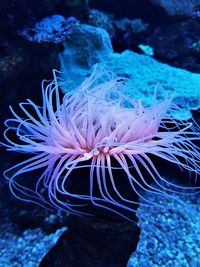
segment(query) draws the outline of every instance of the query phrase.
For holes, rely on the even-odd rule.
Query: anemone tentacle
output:
[[[24,117],[19,116],[14,110],[10,108],[14,118],[6,120],[5,124],[7,128],[4,133],[7,149],[12,151],[30,154],[31,158],[12,167],[3,174],[9,181],[11,191],[21,199],[38,202],[73,212],[84,214],[79,208],[86,206],[86,200],[95,206],[123,215],[119,209],[135,213],[134,205],[138,204],[137,200],[128,198],[117,185],[116,178],[113,172],[118,169],[123,172],[133,195],[145,200],[143,205],[158,205],[143,196],[142,190],[165,197],[170,197],[170,193],[183,188],[183,186],[174,184],[161,176],[150,157],[154,156],[175,164],[191,173],[200,174],[200,149],[195,142],[200,140],[199,130],[192,122],[178,121],[168,115],[168,111],[176,108],[172,101],[173,97],[166,95],[163,101],[157,103],[156,92],[153,97],[153,105],[145,107],[141,101],[136,102],[127,96],[123,95],[122,90],[124,83],[123,79],[115,78],[112,73],[95,70],[75,91],[66,93],[61,99],[59,87],[66,83],[58,77],[59,72],[53,71],[54,80],[45,87],[45,80],[42,84],[42,93],[43,101],[40,107],[30,100],[19,105]],[[73,171],[82,168],[90,168],[88,179],[89,185],[88,194],[71,192],[68,187],[69,179],[73,179]],[[34,170],[42,170],[33,190],[25,187],[18,177]],[[147,173],[156,186],[150,184],[146,178]],[[200,188],[186,187],[192,195],[194,189]],[[44,197],[41,192],[41,185],[46,191]],[[67,201],[65,197],[75,200],[75,203]],[[128,108],[123,104],[128,101],[130,107]],[[16,137],[10,137],[10,132],[15,133]],[[112,165],[113,160],[117,163],[117,167]]]

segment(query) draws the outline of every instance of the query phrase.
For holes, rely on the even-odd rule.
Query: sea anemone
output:
[[[67,93],[61,99],[59,86],[68,86],[59,76],[58,71],[53,71],[54,80],[45,86],[46,80],[42,84],[42,90],[43,102],[41,107],[29,100],[19,105],[23,114],[22,116],[17,115],[14,110],[10,108],[14,118],[6,120],[5,124],[7,128],[4,133],[7,149],[13,151],[29,154],[32,156],[3,173],[9,182],[10,189],[14,195],[21,199],[39,203],[41,205],[54,207],[76,213],[85,213],[84,208],[88,205],[97,208],[103,208],[126,217],[123,212],[128,213],[135,213],[139,197],[144,205],[158,205],[149,199],[145,198],[141,192],[145,191],[165,197],[169,197],[171,191],[178,191],[184,186],[179,186],[165,179],[158,171],[154,158],[178,165],[182,169],[186,169],[191,174],[199,175],[200,169],[200,153],[196,141],[200,139],[199,134],[195,127],[193,122],[178,121],[173,119],[168,112],[176,108],[172,103],[172,96],[165,95],[164,99],[158,103],[155,90],[152,106],[144,106],[140,100],[136,102],[122,92],[126,83],[124,79],[117,78],[112,73],[95,69],[89,77],[75,90]],[[87,190],[71,189],[70,182],[75,179],[73,173],[79,169],[78,181],[83,181],[87,186]],[[33,178],[28,176],[28,172],[40,171],[35,184],[28,185]],[[89,176],[83,177],[82,172],[87,167]],[[27,177],[22,177],[25,173]]]

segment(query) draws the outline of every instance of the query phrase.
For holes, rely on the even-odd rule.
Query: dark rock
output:
[[[200,58],[199,39],[200,31],[199,24],[199,20],[191,19],[184,22],[179,22],[173,23],[166,25],[162,25],[154,30],[153,34],[150,35],[147,42],[149,45],[153,47],[155,57],[161,61],[177,67],[184,68],[191,71],[200,73]]]
[[[140,19],[133,19],[133,20],[126,18],[119,20],[115,20],[113,23],[115,27],[115,31],[116,33],[113,39],[113,46],[115,51],[123,51],[127,49],[130,49],[136,52],[141,52],[139,48],[138,49],[139,44],[144,43],[146,39],[149,25],[147,24],[149,23],[145,23]]]
[[[50,45],[40,45],[36,43],[32,43],[25,41],[16,41],[12,44],[10,41],[7,47],[7,51],[4,51],[0,56],[0,65],[1,69],[0,84],[0,92],[2,96],[2,104],[0,110],[2,115],[0,120],[2,123],[4,119],[10,115],[6,114],[8,111],[8,106],[9,104],[15,107],[17,103],[22,102],[25,98],[30,97],[34,100],[36,99],[40,99],[41,93],[41,81],[45,78],[49,78],[52,68],[59,68],[58,56],[57,56],[60,50],[60,47],[49,44]],[[9,93],[5,94],[4,92],[9,90]]]
[[[89,14],[89,18],[88,23],[89,24],[96,27],[99,27],[105,30],[109,33],[109,34],[112,39],[115,35],[115,29],[113,21],[114,17],[114,16],[111,15],[100,11],[95,9],[91,9]]]
[[[151,2],[162,7],[169,15],[174,16],[192,16],[194,11],[199,7],[200,1],[198,0],[187,0],[183,1],[177,0],[151,0]]]

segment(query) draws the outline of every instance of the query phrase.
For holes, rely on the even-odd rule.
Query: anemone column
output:
[[[39,267],[106,267],[126,267],[129,259],[131,255],[136,249],[139,238],[140,230],[137,225],[121,218],[95,217],[78,216],[70,215],[68,223],[68,229],[59,239],[56,244],[43,259]]]

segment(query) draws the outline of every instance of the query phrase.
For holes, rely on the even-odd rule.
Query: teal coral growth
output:
[[[161,63],[150,57],[145,55],[140,55],[131,51],[125,51],[122,53],[117,53],[113,52],[109,35],[102,29],[86,25],[82,25],[74,31],[70,39],[65,42],[65,51],[60,55],[63,77],[68,83],[68,87],[62,86],[63,93],[75,88],[84,80],[91,71],[93,64],[97,63],[104,68],[124,78],[129,80],[125,89],[125,93],[135,99],[141,99],[145,105],[150,105],[153,93],[156,85],[163,88],[170,95],[174,94],[174,98],[173,102],[180,108],[173,112],[174,118],[187,120],[192,117],[191,110],[200,108],[200,74],[192,73],[188,71],[170,66],[166,64]],[[157,95],[158,100],[162,100],[163,98],[162,90],[158,90]],[[84,56],[89,54],[89,57]]]

